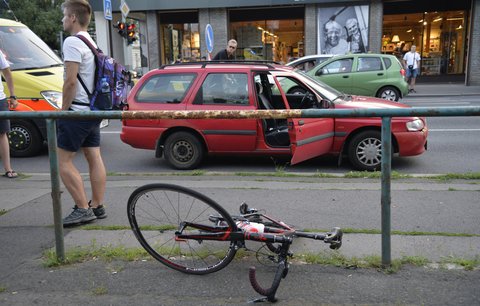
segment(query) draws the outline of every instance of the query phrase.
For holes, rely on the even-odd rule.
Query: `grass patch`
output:
[[[439,180],[446,180],[444,181],[451,180],[459,179],[466,180],[479,180],[480,178],[480,172],[470,172],[468,173],[449,173],[441,175],[433,176],[429,177],[431,178]]]
[[[61,262],[57,257],[55,251],[52,249],[45,251],[43,255],[44,267],[55,267],[83,262],[91,260],[102,259],[109,262],[114,259],[118,260],[131,261],[149,259],[152,257],[142,248],[127,248],[123,246],[103,246],[99,247],[92,243],[92,245],[88,247],[79,247],[67,250],[65,253],[65,259]]]
[[[160,173],[131,173],[111,172],[107,172],[107,176],[200,176],[205,175],[208,173],[206,171],[202,170],[194,170],[192,171],[180,171],[176,172]],[[213,175],[215,174],[211,174],[209,175]]]
[[[480,256],[476,256],[476,258],[472,259],[466,259],[462,258],[450,257],[442,258],[441,260],[441,264],[446,264],[450,263],[451,264],[455,264],[461,266],[466,270],[470,271],[479,266],[480,266]]]
[[[6,292],[7,288],[5,287],[0,287],[0,293],[2,293]]]
[[[8,211],[4,209],[0,209],[0,216],[1,216],[7,213]]]
[[[108,293],[108,289],[107,288],[102,286],[97,286],[99,287],[95,287],[92,291],[92,294],[95,295],[104,295]]]
[[[403,256],[402,258],[393,260],[391,266],[384,268],[382,264],[380,256],[371,255],[360,258],[354,257],[349,258],[337,252],[321,252],[319,253],[308,253],[299,255],[294,257],[299,258],[310,264],[315,264],[330,265],[347,268],[370,268],[381,269],[388,273],[392,273],[396,272],[404,265],[409,264],[417,266],[423,266],[429,262],[426,258],[418,256]]]
[[[347,172],[344,176],[346,178],[369,178],[374,179],[381,178],[381,171],[368,172],[366,171],[349,171],[351,172]],[[403,174],[396,171],[391,171],[391,179],[397,179],[412,178],[412,176],[408,174]]]
[[[406,231],[392,230],[391,233],[393,235],[416,236],[436,236],[459,237],[480,237],[480,234],[457,233],[443,232],[435,232],[413,231]],[[346,228],[342,228],[342,231],[346,234],[381,234],[381,229],[362,229]],[[308,228],[301,231],[308,232],[316,232],[320,233],[324,232],[328,232],[328,230],[322,229],[314,229]]]

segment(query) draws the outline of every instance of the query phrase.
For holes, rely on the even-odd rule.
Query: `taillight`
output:
[[[404,78],[406,74],[406,73],[405,69],[402,68],[400,71],[400,73]]]

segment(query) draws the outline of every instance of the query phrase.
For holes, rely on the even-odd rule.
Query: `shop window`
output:
[[[169,64],[179,62],[183,62],[196,61],[200,60],[200,40],[198,20],[198,11],[187,11],[183,12],[171,12],[159,14],[159,17],[161,25],[162,49],[162,64]]]
[[[230,24],[230,36],[238,42],[236,54],[236,59],[255,60],[271,60],[286,63],[296,58],[304,56],[304,9],[292,8],[289,16],[287,10],[273,9],[267,11],[259,10],[265,13],[262,20],[262,15],[252,10],[231,11],[230,16],[232,21]]]
[[[142,87],[138,92],[135,99],[139,102],[162,103],[180,103],[182,102],[196,75],[192,74],[163,74],[161,75],[153,76],[144,83]]]
[[[396,55],[401,60],[405,53],[409,51],[412,45],[417,45],[416,51],[420,53],[421,57],[420,66],[423,75],[459,74],[464,72],[466,48],[465,38],[467,37],[466,24],[467,11],[459,10],[451,11],[439,11],[404,14],[390,14],[384,15],[383,27],[382,52]]]

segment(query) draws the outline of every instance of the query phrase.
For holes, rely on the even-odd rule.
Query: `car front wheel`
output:
[[[387,87],[382,88],[377,95],[377,97],[387,100],[392,101],[398,101],[400,97],[399,91],[395,88],[390,86],[385,86]]]
[[[381,136],[380,132],[376,131],[364,131],[355,136],[350,142],[348,148],[348,156],[351,163],[357,170],[366,171],[371,171],[380,170],[381,166]]]
[[[167,162],[173,167],[180,170],[184,170],[195,169],[201,162],[205,154],[203,146],[197,137],[188,132],[176,132],[168,137],[165,142],[165,147],[164,156]]]
[[[16,157],[27,157],[34,156],[38,154],[42,148],[43,144],[43,138],[37,128],[32,122],[24,120],[11,120],[11,126],[10,131],[8,135],[9,139],[10,152],[11,156]]]

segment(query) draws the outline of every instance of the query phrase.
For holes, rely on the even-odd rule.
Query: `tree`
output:
[[[52,48],[52,49],[60,50],[60,42],[57,34],[63,30],[62,22],[63,14],[60,7],[63,1],[55,0],[0,0],[0,17],[15,20],[15,15],[18,21],[26,25]]]

